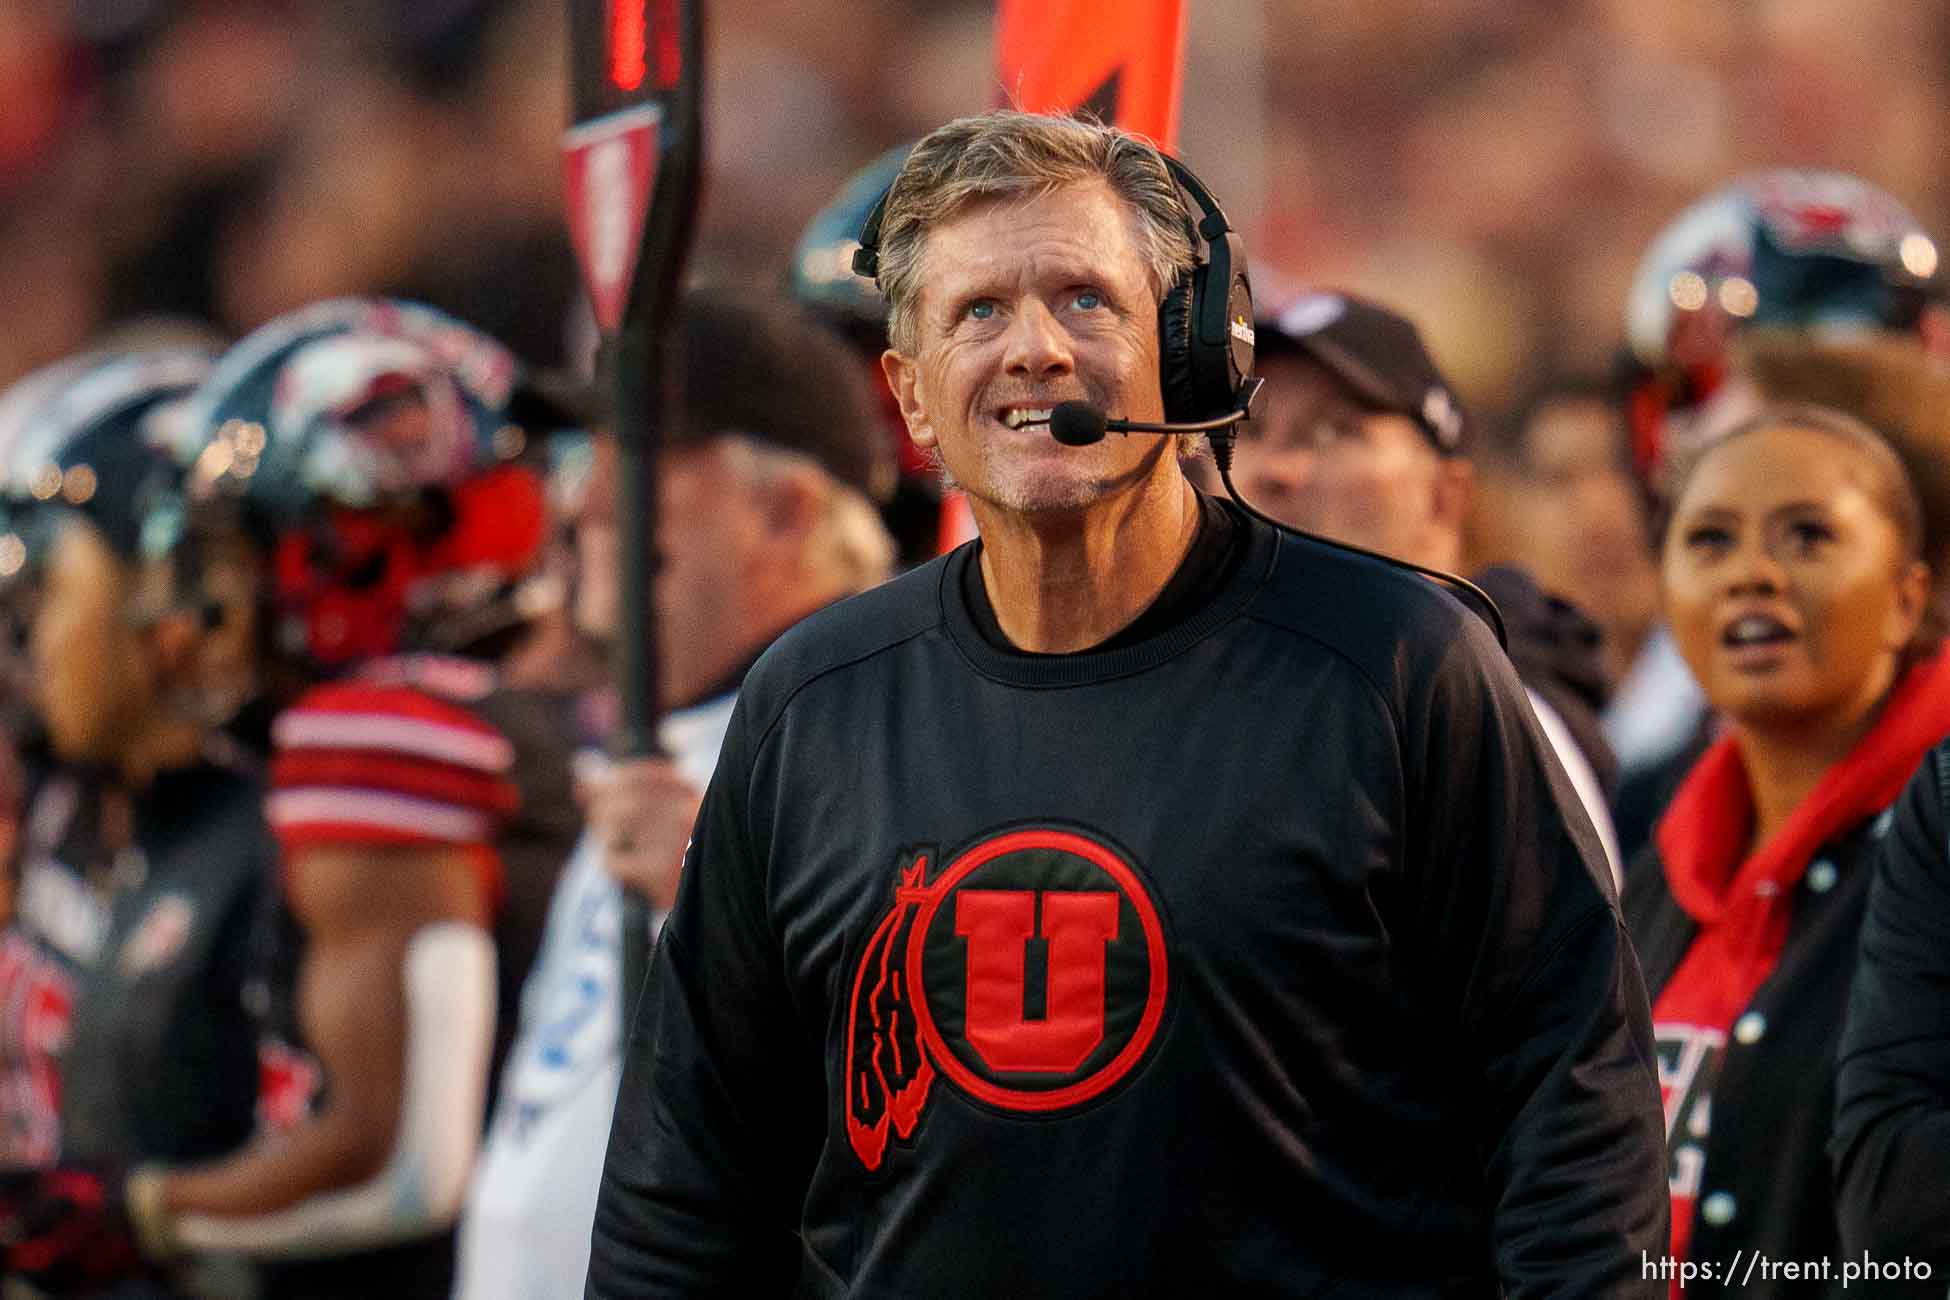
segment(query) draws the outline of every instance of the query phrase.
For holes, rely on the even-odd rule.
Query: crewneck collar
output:
[[[964,588],[969,566],[979,563],[979,540],[968,542],[950,554],[940,571],[938,594],[944,625],[954,646],[979,673],[1007,684],[1031,688],[1058,688],[1090,684],[1138,673],[1175,657],[1236,616],[1259,591],[1270,572],[1277,549],[1277,533],[1268,526],[1247,517],[1229,502],[1221,502],[1241,531],[1243,552],[1200,608],[1171,627],[1143,641],[1110,649],[1091,649],[1068,654],[1036,654],[993,646],[982,636],[967,603]]]

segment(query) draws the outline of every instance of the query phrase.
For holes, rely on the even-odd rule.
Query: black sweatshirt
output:
[[[1663,1129],[1644,988],[1610,897],[1601,852],[1536,729],[1510,667],[1479,620],[1421,578],[1236,517],[1244,552],[1196,609],[1140,643],[1058,657],[1015,654],[983,640],[962,593],[973,545],[801,623],[746,679],[630,1044],[595,1227],[590,1296],[653,1296],[1054,1297],[1240,1295],[1345,1297],[1663,1295],[1642,1266],[1667,1240]]]

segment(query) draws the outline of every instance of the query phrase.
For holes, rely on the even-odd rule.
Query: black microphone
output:
[[[1081,401],[1067,401],[1053,408],[1048,422],[1052,438],[1065,446],[1086,446],[1101,441],[1107,434],[1110,419],[1103,410]]]
[[[1248,410],[1242,407],[1212,420],[1182,423],[1153,422],[1111,418],[1101,409],[1083,401],[1066,401],[1054,407],[1048,422],[1053,439],[1067,446],[1086,446],[1101,441],[1109,431],[1185,435],[1207,433],[1227,428],[1250,417]]]

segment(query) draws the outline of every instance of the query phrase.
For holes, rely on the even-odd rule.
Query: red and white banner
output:
[[[1032,113],[1088,110],[1167,149],[1176,149],[1187,24],[1187,0],[1001,0],[998,17],[997,71],[1004,102]]]
[[[645,222],[658,167],[662,108],[651,102],[573,126],[565,135],[563,151],[566,217],[598,326],[607,335],[621,326],[637,268]]]

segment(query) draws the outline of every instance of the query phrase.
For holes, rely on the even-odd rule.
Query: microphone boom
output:
[[[1246,405],[1213,419],[1198,422],[1166,423],[1111,418],[1101,409],[1086,402],[1073,400],[1061,403],[1053,409],[1048,423],[1054,440],[1069,446],[1085,446],[1101,441],[1107,432],[1131,433],[1136,432],[1169,435],[1189,435],[1221,431],[1250,418],[1250,410]]]

